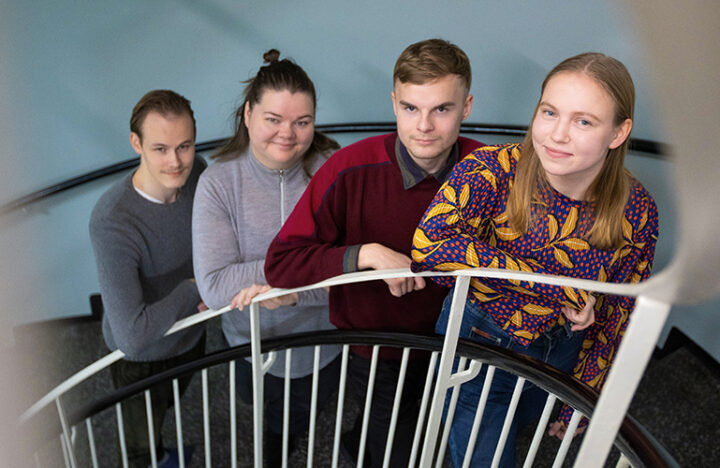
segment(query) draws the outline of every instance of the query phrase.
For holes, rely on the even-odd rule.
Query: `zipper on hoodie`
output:
[[[280,211],[281,221],[280,226],[284,225],[285,220],[284,199],[284,169],[279,170],[280,182]]]

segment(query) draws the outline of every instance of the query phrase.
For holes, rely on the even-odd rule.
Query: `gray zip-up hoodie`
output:
[[[248,148],[243,154],[232,160],[213,164],[204,171],[197,186],[193,207],[192,230],[194,271],[200,295],[207,306],[215,310],[226,306],[240,290],[254,284],[266,284],[264,273],[264,260],[269,245],[309,183],[309,179],[301,161],[293,167],[282,171],[268,169],[259,162]],[[260,309],[261,332],[263,339],[287,334],[317,330],[334,329],[329,320],[327,292],[323,289],[299,294],[297,305],[283,307],[273,310]],[[222,315],[222,325],[225,336],[231,346],[247,343],[250,339],[249,307],[241,311],[235,310]],[[291,373],[292,379],[312,374],[313,348],[301,348],[293,351]],[[323,347],[320,365],[325,366],[340,353],[340,347]],[[329,155],[312,154],[306,163],[312,174],[323,164]],[[284,376],[285,352],[280,352],[269,372],[276,376]]]

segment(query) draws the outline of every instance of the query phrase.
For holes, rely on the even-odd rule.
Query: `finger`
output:
[[[420,277],[414,277],[414,290],[420,290],[424,288],[426,284],[424,278]]]

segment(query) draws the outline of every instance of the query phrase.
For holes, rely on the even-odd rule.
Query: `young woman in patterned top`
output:
[[[641,184],[623,166],[633,119],[634,85],[628,72],[621,62],[598,53],[586,53],[567,59],[554,68],[543,81],[541,97],[523,143],[480,148],[458,164],[429,207],[415,234],[412,253],[414,271],[433,270],[449,271],[469,267],[500,268],[620,283],[641,281],[649,277],[658,231],[658,216],[655,202]],[[545,361],[600,390],[635,303],[631,297],[594,296],[577,289],[520,281],[477,278],[472,279],[460,337],[498,345]],[[472,458],[472,466],[490,466],[516,378],[500,369],[495,375]],[[486,373],[484,367],[479,376],[462,386],[448,443],[455,466],[462,464]],[[515,435],[524,424],[539,417],[546,395],[534,385],[526,383],[499,466],[515,466]],[[565,406],[550,428],[550,434],[562,438],[572,410]],[[435,329],[442,334],[446,329],[452,292],[446,301]],[[436,278],[439,283],[452,287],[454,278]]]

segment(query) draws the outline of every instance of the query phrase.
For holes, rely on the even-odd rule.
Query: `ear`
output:
[[[391,92],[391,97],[393,108],[394,113],[397,118],[398,112],[397,105],[394,92],[395,91]]]
[[[463,108],[462,120],[464,121],[465,120],[469,117],[472,110],[473,100],[473,95],[469,94],[468,94],[465,101]]]
[[[244,105],[244,124],[247,129],[247,123],[250,117],[251,112],[250,108],[250,104],[247,100]]]
[[[609,149],[614,149],[622,145],[628,137],[631,131],[633,123],[631,119],[627,119],[616,127],[614,131],[614,135],[612,140],[609,145]]]
[[[131,132],[129,137],[130,143],[133,149],[138,155],[142,155],[142,145],[140,135],[134,132]]]

